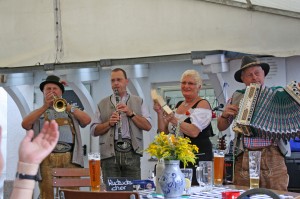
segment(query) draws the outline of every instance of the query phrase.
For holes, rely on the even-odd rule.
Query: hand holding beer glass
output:
[[[91,186],[91,191],[95,192],[99,192],[100,190],[100,176],[101,172],[100,161],[100,153],[98,152],[90,152],[92,153],[88,153],[89,167],[90,176]]]
[[[224,166],[224,151],[220,150],[216,150],[215,152],[214,150],[214,185],[217,186],[222,186],[223,182]]]
[[[250,189],[257,188],[259,188],[259,183],[260,169],[261,155],[261,151],[249,151],[249,169],[250,185]]]

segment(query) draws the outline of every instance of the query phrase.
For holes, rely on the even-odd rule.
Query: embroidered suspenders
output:
[[[54,120],[57,122],[58,126],[60,126],[69,125],[71,130],[72,135],[72,139],[73,143],[72,144],[66,143],[68,142],[58,141],[58,142],[56,146],[53,151],[55,153],[61,153],[73,151],[73,146],[75,139],[75,128],[73,124],[72,120],[69,115],[68,118],[56,118],[56,115]],[[49,117],[47,110],[44,114],[44,120],[46,121],[50,121],[49,118]]]

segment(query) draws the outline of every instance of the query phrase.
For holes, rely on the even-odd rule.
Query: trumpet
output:
[[[53,102],[53,106],[54,110],[58,112],[62,112],[66,110],[67,106],[67,101],[65,99],[61,98],[58,97],[53,95],[54,100]]]

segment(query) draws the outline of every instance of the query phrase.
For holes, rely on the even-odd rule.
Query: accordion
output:
[[[258,84],[252,84],[246,88],[244,96],[239,105],[239,113],[235,119],[233,127],[233,130],[238,133],[242,133],[247,136],[258,136],[263,138],[267,138],[275,140],[278,139],[290,140],[291,138],[300,137],[300,91],[299,87],[295,81],[292,82],[284,88],[279,88],[275,89],[269,88],[263,88]]]

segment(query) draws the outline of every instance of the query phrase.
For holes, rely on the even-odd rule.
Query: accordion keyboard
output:
[[[296,100],[299,105],[300,103],[300,88],[297,83],[296,81],[292,81],[286,88],[284,88],[286,92],[287,92],[291,95],[290,96],[294,98],[294,100]]]
[[[300,92],[298,84],[294,81],[284,89],[280,88],[275,89],[271,88],[263,88],[258,84],[252,84],[246,87],[244,98],[240,102],[239,106],[240,110],[236,118],[234,131],[237,132],[242,133],[247,136],[251,136],[254,135],[266,138],[267,137],[271,139],[281,139],[288,140],[297,136],[300,137]]]
[[[239,108],[239,113],[236,119],[235,131],[243,132],[244,134],[248,136],[252,135],[251,129],[249,129],[249,127],[254,110],[256,102],[257,101],[260,89],[261,86],[258,84],[252,84],[246,88],[244,96],[248,96],[246,97],[245,97],[240,101]],[[239,131],[238,129],[239,127]]]

